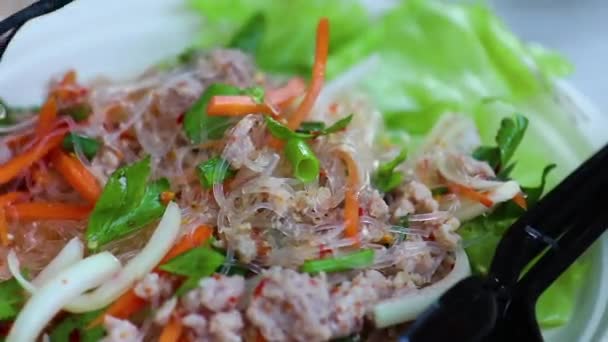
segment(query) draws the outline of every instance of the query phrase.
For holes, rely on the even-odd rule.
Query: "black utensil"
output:
[[[601,236],[608,226],[608,212],[604,209],[608,195],[608,145],[583,164],[547,195],[533,208],[527,212],[508,229],[498,246],[490,269],[486,277],[470,277],[460,282],[442,296],[435,305],[426,310],[403,335],[401,341],[419,342],[443,340],[468,341],[514,341],[542,341],[542,336],[535,315],[535,303],[543,291]],[[536,257],[538,261],[523,275],[524,270]]]
[[[72,2],[74,0],[40,0],[21,10],[13,14],[0,22],[0,59],[1,59],[7,47],[18,31],[26,22],[32,19],[49,13],[59,9]]]

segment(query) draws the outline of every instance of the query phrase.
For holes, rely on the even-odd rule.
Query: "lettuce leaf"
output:
[[[522,112],[529,120],[527,132],[512,159],[515,166],[509,176],[523,184],[535,184],[546,165],[557,163],[555,170],[547,179],[547,188],[553,187],[593,151],[583,135],[573,130],[570,115],[553,95],[553,79],[570,74],[573,66],[558,54],[538,46],[525,44],[516,38],[484,4],[465,4],[436,0],[410,0],[401,2],[380,16],[368,16],[364,9],[351,1],[295,0],[290,1],[236,0],[216,1],[190,0],[195,9],[204,16],[207,24],[199,45],[224,45],[255,13],[262,12],[268,20],[262,46],[255,55],[257,62],[264,70],[308,76],[313,59],[315,26],[319,16],[329,16],[331,23],[331,41],[327,75],[330,80],[373,55],[381,61],[361,84],[384,115],[387,136],[400,131],[409,133],[411,150],[434,124],[438,117],[447,111],[457,111],[473,116],[485,146],[492,145],[503,118]],[[585,269],[583,260],[571,267],[541,298],[537,307],[538,318],[545,327],[565,323],[573,309],[576,291],[580,286]],[[463,226],[462,231],[466,241],[477,241],[469,246],[468,251],[473,267],[478,271],[486,270],[500,236],[512,221],[479,219]]]

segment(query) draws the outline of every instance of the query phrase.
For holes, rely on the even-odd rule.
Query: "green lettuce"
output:
[[[408,132],[411,151],[434,124],[439,116],[448,111],[455,111],[470,115],[477,124],[484,146],[493,145],[502,120],[522,112],[529,120],[528,128],[519,148],[511,158],[515,166],[509,176],[524,184],[535,186],[546,165],[558,164],[547,180],[547,188],[553,187],[593,151],[585,138],[572,129],[569,114],[553,97],[554,79],[569,74],[573,66],[558,54],[536,45],[525,44],[516,38],[484,4],[464,4],[435,0],[408,0],[377,16],[369,16],[364,9],[352,1],[295,0],[289,1],[239,0],[220,1],[188,0],[205,19],[205,29],[199,42],[201,46],[224,45],[257,13],[262,13],[267,19],[264,36],[255,55],[257,64],[267,71],[308,76],[313,58],[315,25],[322,15],[330,18],[331,41],[327,77],[331,80],[372,56],[378,56],[379,62],[360,84],[383,113],[387,128],[386,139],[398,132]],[[556,326],[568,321],[575,303],[575,293],[582,283],[586,267],[583,259],[572,266],[541,298],[537,306],[538,319],[543,326]],[[500,237],[513,220],[490,220],[484,218],[463,224],[462,233],[469,246],[467,250],[474,269],[479,272],[486,271]]]

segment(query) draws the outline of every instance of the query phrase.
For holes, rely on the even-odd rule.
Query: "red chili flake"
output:
[[[359,206],[358,213],[358,214],[360,217],[364,215],[364,209],[360,207]]]
[[[238,297],[232,296],[228,298],[228,302],[231,304],[235,304],[237,302],[237,298]]]
[[[254,290],[254,298],[260,297],[262,295],[263,289],[265,285],[268,280],[265,278],[261,280]]]
[[[184,120],[185,114],[183,113],[179,115],[176,120],[177,124],[182,124]]]
[[[160,194],[160,198],[161,202],[165,205],[168,205],[168,203],[175,199],[176,196],[174,192],[168,191],[164,191]]]
[[[309,280],[309,284],[312,286],[317,286],[318,284],[316,280],[317,279],[312,278]]]
[[[339,105],[337,104],[339,103],[332,103],[329,108],[329,109],[332,114],[336,114],[338,110]]]
[[[219,274],[214,274],[213,277],[214,279],[219,280],[221,279],[221,275]]]
[[[434,233],[431,233],[429,236],[429,241],[435,241],[436,239],[434,235]]]
[[[333,251],[332,249],[327,247],[325,244],[321,244],[320,246],[319,244],[319,257],[322,258],[323,258],[329,255],[329,256],[333,255]]]

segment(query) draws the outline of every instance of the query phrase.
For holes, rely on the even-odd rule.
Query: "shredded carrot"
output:
[[[267,342],[267,341],[264,336],[259,329],[256,329],[255,334],[255,342]]]
[[[86,200],[91,203],[95,203],[99,197],[102,190],[97,181],[97,180],[83,164],[76,158],[67,154],[59,149],[55,149],[51,154],[51,160],[55,168],[74,189]]]
[[[306,118],[311,110],[320,92],[324,82],[327,59],[329,48],[329,22],[327,18],[322,18],[319,22],[317,28],[316,45],[315,58],[313,67],[311,83],[303,100],[289,119],[287,125],[291,130],[296,130]],[[280,149],[284,145],[283,141],[271,136],[269,140],[269,146],[275,149]]]
[[[0,207],[0,241],[2,245],[6,247],[10,244],[10,240],[8,230],[8,224],[6,218],[5,211],[3,207]]]
[[[127,318],[141,310],[146,304],[145,300],[136,295],[133,289],[131,289],[125,293],[121,296],[112,304],[107,308],[103,314],[99,316],[94,320],[89,323],[88,328],[91,328],[102,324],[104,320],[106,315],[118,318],[123,319]]]
[[[57,103],[55,97],[51,96],[48,99],[41,109],[40,111],[38,123],[36,130],[36,136],[41,139],[51,131],[57,117],[58,113]]]
[[[213,230],[212,228],[206,225],[200,225],[191,233],[185,235],[172,247],[159,264],[163,264],[169,260],[187,251],[200,245],[206,241],[212,236]],[[160,271],[157,267],[154,271]]]
[[[283,87],[276,89],[270,90],[266,92],[266,99],[271,103],[279,107],[279,108],[284,109],[290,105],[295,99],[305,93],[306,85],[302,78],[293,78]]]
[[[159,342],[179,342],[183,330],[183,326],[180,319],[174,316],[169,322],[163,329],[159,338]]]
[[[489,208],[494,205],[493,201],[485,194],[477,191],[469,187],[454,183],[448,185],[449,190],[454,193],[459,194],[472,200],[480,203],[485,206]]]
[[[7,206],[7,215],[9,219],[28,220],[81,220],[88,217],[92,208],[89,206],[85,206],[70,204],[55,202],[30,202],[28,203],[20,203]]]
[[[289,118],[288,127],[293,130],[297,129],[305,119],[312,108],[320,92],[324,82],[327,59],[329,47],[329,22],[327,18],[322,18],[319,22],[317,27],[316,48],[311,83],[307,92],[302,102],[298,107],[293,115]]]
[[[266,103],[257,103],[249,96],[213,96],[209,102],[207,108],[207,114],[210,116],[242,116],[254,113],[259,113],[274,116],[278,116],[278,112],[270,105]]]
[[[174,192],[168,191],[163,191],[160,195],[160,199],[163,204],[166,205],[170,202],[175,199],[176,196]]]
[[[63,130],[53,133],[52,137],[42,139],[34,145],[34,147],[20,155],[16,156],[6,163],[0,166],[0,185],[10,181],[22,172],[27,169],[35,162],[43,157],[61,143],[67,131]]]
[[[25,192],[21,192],[15,191],[16,192],[11,192],[1,195],[0,196],[0,208],[18,201],[27,199],[29,196],[29,194]]]
[[[360,182],[359,177],[359,171],[355,161],[349,153],[343,151],[339,151],[338,154],[346,165],[348,174],[347,183],[347,187],[345,193],[344,217],[345,219],[345,236],[358,239],[359,231],[359,208],[358,195],[357,193]]]
[[[143,309],[146,305],[146,301],[136,295],[132,289],[130,289],[107,308],[105,312],[99,316],[89,324],[89,328],[102,324],[105,316],[108,315],[118,318],[123,319],[127,318]],[[211,227],[204,225],[200,225],[191,233],[183,236],[169,251],[160,262],[160,266],[169,260],[195,247],[199,246],[210,238],[213,232]],[[164,273],[157,267],[152,271],[160,274]]]
[[[512,199],[514,203],[520,207],[525,210],[527,210],[527,202],[525,197],[523,193],[521,192],[517,193]]]
[[[76,71],[72,69],[67,72],[66,73],[62,79],[59,84],[61,86],[72,85],[76,84],[77,76],[77,75]]]

